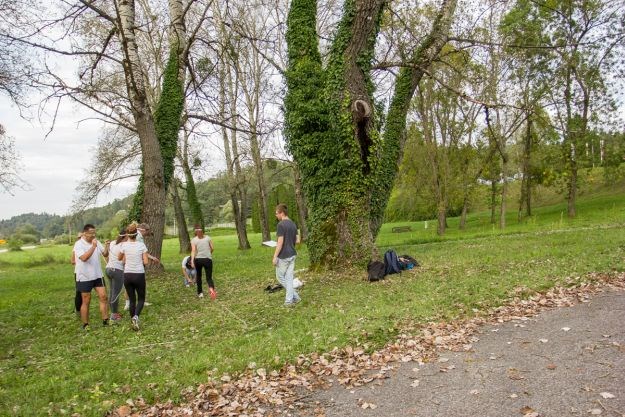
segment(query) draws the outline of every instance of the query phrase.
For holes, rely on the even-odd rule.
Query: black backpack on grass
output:
[[[384,253],[385,275],[400,273],[401,271],[401,266],[397,255],[394,250],[389,250]]]
[[[373,282],[378,281],[384,279],[385,275],[385,263],[378,261],[370,261],[367,268],[368,272],[368,281]]]

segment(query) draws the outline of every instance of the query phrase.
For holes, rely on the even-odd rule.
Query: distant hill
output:
[[[69,231],[73,232],[80,229],[85,223],[92,223],[98,228],[116,215],[121,210],[127,210],[132,202],[133,194],[123,199],[117,199],[107,205],[100,207],[91,208],[78,215],[68,216],[53,215],[45,213],[29,213],[17,215],[5,220],[0,220],[0,238],[5,239],[14,233],[19,228],[23,228],[24,225],[31,225],[37,233],[39,238],[53,238]]]
[[[64,217],[57,215],[53,215],[45,213],[38,214],[34,213],[27,213],[11,217],[9,220],[0,220],[0,237],[5,238],[13,234],[18,227],[28,224],[32,225],[41,237],[53,237],[59,234],[63,233]]]

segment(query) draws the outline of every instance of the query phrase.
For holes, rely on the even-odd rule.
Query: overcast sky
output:
[[[0,123],[5,127],[7,135],[14,138],[16,147],[22,158],[22,177],[31,187],[27,190],[14,189],[13,195],[0,192],[0,220],[24,213],[32,212],[64,215],[68,213],[76,194],[76,188],[92,161],[91,154],[96,145],[103,122],[94,120],[80,121],[91,116],[86,110],[67,101],[60,109],[53,132],[45,138],[51,120],[48,116],[45,127],[36,119],[28,121],[20,117],[18,109],[4,97],[0,96]],[[98,200],[97,205],[102,205],[116,198],[125,197],[134,191],[134,184],[130,181],[115,187],[108,193],[103,193]]]

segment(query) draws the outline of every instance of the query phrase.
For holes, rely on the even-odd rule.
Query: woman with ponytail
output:
[[[139,331],[139,318],[145,302],[146,291],[145,266],[149,263],[147,248],[144,243],[137,241],[137,223],[132,223],[126,228],[127,241],[122,243],[118,259],[122,261],[124,265],[124,285],[129,298],[130,304],[129,308],[131,317],[132,328]]]

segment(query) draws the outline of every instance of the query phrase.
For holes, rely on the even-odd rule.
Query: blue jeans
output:
[[[285,288],[286,292],[285,299],[285,304],[290,305],[299,302],[301,299],[297,292],[293,286],[294,272],[294,268],[296,256],[293,256],[285,259],[278,258],[276,269],[276,276],[281,285]]]

